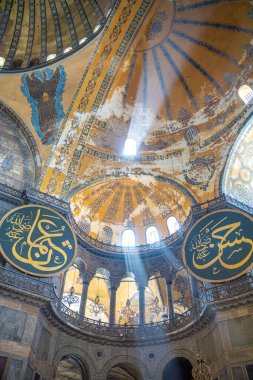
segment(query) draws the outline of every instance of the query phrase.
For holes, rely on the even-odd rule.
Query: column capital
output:
[[[84,283],[88,285],[89,285],[90,282],[95,275],[95,274],[92,273],[85,270],[85,271],[80,272],[80,276],[82,277],[83,283],[84,285]]]
[[[137,287],[139,291],[142,290],[146,291],[145,290],[145,289],[148,285],[148,283],[146,282],[139,282],[141,283],[137,283]]]
[[[113,291],[117,291],[117,289],[118,289],[120,285],[120,281],[110,281],[110,290]]]

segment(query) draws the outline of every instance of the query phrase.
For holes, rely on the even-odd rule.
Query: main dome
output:
[[[61,58],[66,54],[69,54],[90,41],[102,28],[110,11],[112,2],[108,0],[99,0],[95,1],[87,0],[65,0],[57,1],[53,0],[31,1],[26,1],[22,0],[14,1],[3,0],[0,5],[0,68],[5,71],[30,68],[35,66],[39,66],[47,61],[55,60]]]

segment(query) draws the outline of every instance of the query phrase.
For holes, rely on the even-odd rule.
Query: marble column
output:
[[[115,316],[116,298],[117,286],[115,285],[111,285],[110,290],[110,301],[109,318],[109,324],[111,325],[115,324]]]
[[[79,312],[80,316],[84,317],[85,316],[85,312],[87,299],[88,287],[89,287],[90,279],[83,279],[83,285],[81,297],[80,304]]]
[[[145,286],[143,285],[139,285],[138,289],[139,291],[139,324],[141,325],[145,324]]]
[[[172,281],[167,281],[166,283],[167,295],[168,311],[168,315],[169,319],[173,319],[175,317],[174,304],[173,294],[172,287]]]
[[[62,299],[64,291],[65,284],[67,272],[66,270],[63,275],[61,283],[61,287],[59,295],[59,298]]]
[[[199,291],[196,278],[192,277],[194,276],[189,275],[189,279],[190,283],[191,293],[193,302],[197,300],[198,298],[199,300]]]

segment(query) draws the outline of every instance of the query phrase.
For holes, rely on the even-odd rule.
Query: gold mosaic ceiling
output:
[[[83,234],[108,244],[121,245],[121,238],[122,234],[125,229],[133,229],[136,233],[136,245],[143,244],[146,240],[145,232],[148,226],[156,226],[159,231],[160,238],[163,239],[169,235],[167,224],[167,218],[173,216],[183,224],[190,213],[191,207],[191,202],[183,192],[176,189],[172,184],[157,180],[151,176],[131,176],[128,178],[119,178],[107,180],[81,190],[75,194],[71,201],[71,210],[76,222],[81,227]],[[92,245],[92,239],[89,240]]]
[[[42,64],[46,62],[48,57],[51,59],[63,57],[64,54],[72,52],[89,42],[101,29],[105,22],[111,7],[109,0],[43,0],[39,1],[17,0],[3,0],[0,4],[0,67],[3,62],[2,58],[5,59],[3,70],[14,70],[28,68]]]
[[[139,246],[146,244],[145,229],[149,224],[157,226],[161,239],[169,239],[169,233],[160,210],[171,210],[171,215],[178,216],[181,226],[186,227],[191,205],[202,203],[221,195],[222,175],[229,152],[248,116],[248,110],[238,96],[238,89],[243,84],[253,85],[253,10],[252,1],[244,0],[144,0],[115,1],[109,18],[99,36],[84,48],[61,63],[66,73],[66,89],[63,95],[65,118],[49,144],[37,137],[34,125],[28,125],[37,142],[43,161],[42,175],[36,187],[41,191],[70,202],[73,216],[80,229],[83,238],[90,244],[103,250],[100,232],[105,226],[112,230],[111,248],[120,246],[122,231],[126,228],[134,228]],[[16,103],[10,91],[9,104],[15,105],[22,118],[27,119],[29,105],[21,93]],[[124,145],[127,138],[135,139],[137,146],[137,156],[123,155]],[[63,47],[70,45],[71,37],[64,13],[62,29],[68,28],[68,39]],[[58,49],[55,37],[47,54]],[[68,2],[72,11],[79,1]],[[143,222],[146,213],[150,214],[147,225]],[[57,9],[63,8],[64,1],[58,1]],[[73,20],[81,17],[73,11]],[[8,94],[10,80],[4,88]],[[97,2],[105,4],[109,8],[109,2]]]

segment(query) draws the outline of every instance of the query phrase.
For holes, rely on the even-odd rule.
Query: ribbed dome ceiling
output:
[[[121,246],[122,242],[122,234],[124,230],[129,229],[133,230],[136,236],[136,245],[142,245],[147,243],[146,234],[146,230],[148,226],[155,226],[158,230],[160,239],[166,239],[169,235],[167,221],[169,217],[174,216],[183,225],[190,213],[191,207],[191,202],[187,195],[174,187],[170,180],[167,183],[165,178],[159,180],[147,175],[139,175],[135,176],[125,177],[107,180],[81,190],[74,195],[71,201],[71,209],[75,220],[81,229],[83,237],[92,245],[95,245],[95,239],[103,243]]]
[[[111,1],[107,0],[43,0],[37,1],[29,0],[2,0],[0,6],[0,67],[3,66],[1,70],[11,70],[22,69],[40,65],[48,59],[56,59],[65,54],[72,52],[92,39],[99,31],[104,24],[111,8]]]

